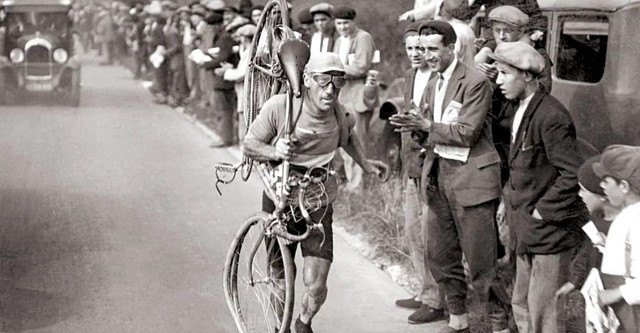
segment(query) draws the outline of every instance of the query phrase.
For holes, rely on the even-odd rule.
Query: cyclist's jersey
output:
[[[331,112],[331,116],[319,115],[309,103],[303,103],[302,110],[293,135],[298,141],[296,155],[289,161],[294,165],[306,168],[321,167],[328,165],[334,157],[336,150],[340,145],[341,137],[341,131],[346,131],[340,127],[336,112]],[[283,134],[286,114],[286,95],[275,95],[264,104],[258,115],[251,125],[246,137],[264,142],[273,143]],[[337,183],[335,177],[330,177],[325,183],[328,198],[327,202],[334,202],[337,190]],[[346,133],[350,133],[351,124],[347,123],[342,126],[348,126]],[[293,113],[297,115],[297,110]]]

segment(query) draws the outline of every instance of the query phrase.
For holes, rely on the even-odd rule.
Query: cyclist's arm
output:
[[[276,147],[273,145],[264,142],[258,139],[249,137],[245,137],[243,143],[242,149],[244,154],[248,157],[257,161],[263,162],[270,161],[274,161],[278,160],[276,153]]]
[[[348,143],[342,147],[348,155],[352,157],[355,162],[367,173],[374,173],[376,168],[372,168],[370,161],[365,157],[362,145],[357,136],[352,134],[349,138]]]

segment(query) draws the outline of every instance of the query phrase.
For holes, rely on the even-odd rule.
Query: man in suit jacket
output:
[[[504,190],[507,221],[516,239],[516,278],[512,300],[514,317],[520,332],[542,332],[547,333],[566,332],[559,320],[557,310],[563,308],[554,294],[569,278],[570,259],[584,238],[580,229],[589,219],[589,213],[578,195],[577,170],[583,162],[578,150],[576,132],[571,116],[562,104],[543,90],[537,79],[544,68],[544,59],[534,48],[523,42],[500,43],[491,57],[497,62],[498,76],[496,82],[506,99],[512,101],[505,106],[504,118],[500,122],[510,146],[508,161],[510,174]]]
[[[408,322],[412,324],[419,324],[444,319],[444,296],[434,279],[426,260],[427,250],[426,246],[427,232],[427,216],[428,208],[425,201],[421,197],[425,195],[420,187],[423,157],[422,152],[423,148],[411,138],[411,132],[403,132],[401,136],[401,155],[403,171],[402,175],[405,186],[403,205],[405,224],[405,232],[413,265],[422,280],[421,288],[416,296],[408,299],[397,300],[396,305],[403,308],[416,309],[414,313],[409,316]],[[424,56],[425,49],[418,34],[418,30],[421,22],[413,22],[406,27],[404,35],[406,52],[412,67],[406,74],[404,101],[405,111],[414,108],[422,101],[422,96],[432,74]]]
[[[234,55],[232,50],[235,43],[223,27],[223,16],[218,13],[214,12],[207,16],[206,21],[210,26],[213,37],[210,48],[206,52],[210,50],[215,51],[211,54],[212,60],[203,63],[202,67],[206,70],[205,74],[207,80],[210,85],[210,90],[204,92],[208,97],[210,112],[213,124],[213,129],[220,139],[215,141],[210,144],[211,147],[225,147],[236,143],[237,136],[235,135],[234,126],[236,103],[236,98],[233,82],[227,81],[221,77],[214,74],[214,70],[221,67],[223,63],[228,63],[237,64],[237,59]]]
[[[462,260],[463,253],[469,265],[471,281],[481,301],[491,315],[493,332],[508,332],[506,312],[503,304],[509,301],[508,296],[497,280],[496,267],[498,242],[495,220],[495,215],[501,190],[499,162],[500,158],[492,142],[488,116],[491,100],[491,87],[487,79],[481,74],[458,61],[455,54],[456,33],[450,24],[443,21],[434,20],[421,23],[420,32],[425,47],[427,63],[438,76],[429,82],[423,97],[425,114],[416,109],[391,117],[392,124],[401,127],[401,131],[413,131],[412,135],[427,150],[421,177],[422,188],[426,190],[429,209],[427,220],[428,228],[427,250],[431,271],[435,279],[444,290],[450,315],[449,324],[442,332],[469,332],[468,313],[465,305],[467,286]]]

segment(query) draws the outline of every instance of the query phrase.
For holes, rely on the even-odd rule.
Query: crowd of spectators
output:
[[[619,211],[627,212],[617,224],[627,224],[640,199],[638,173],[629,163],[639,160],[637,148],[613,148],[585,164],[578,152],[573,122],[560,102],[551,97],[551,62],[544,48],[545,25],[535,0],[487,1],[423,0],[399,19],[413,22],[404,29],[405,50],[413,68],[407,73],[403,110],[389,119],[402,133],[402,149],[405,219],[413,263],[423,280],[423,289],[414,297],[396,301],[398,306],[416,310],[407,320],[414,325],[449,318],[445,332],[469,332],[466,303],[467,281],[461,260],[465,255],[470,281],[491,317],[493,332],[516,330],[507,320],[510,312],[521,332],[564,332],[558,299],[585,282],[589,243],[580,227],[597,215],[609,221],[598,224],[596,230],[605,233]],[[70,13],[83,49],[97,49],[106,66],[132,58],[135,79],[149,78],[155,103],[207,110],[211,127],[221,140],[211,143],[212,148],[240,144],[245,132],[242,100],[243,78],[249,61],[247,54],[263,7],[242,0],[236,8],[220,0],[209,0],[178,7],[172,1],[137,3],[132,7],[119,2],[82,6],[76,4]],[[339,95],[340,104],[355,117],[354,132],[363,143],[369,140],[373,111],[379,104],[377,74],[373,67],[380,57],[373,37],[355,24],[357,13],[353,8],[321,3],[300,11],[293,29],[309,44],[312,53],[335,52],[345,66],[346,82]],[[601,292],[602,303],[628,311],[620,320],[638,320],[637,267],[637,249],[615,248],[607,242],[602,268],[607,278],[624,276],[626,280],[604,283],[618,289]],[[336,155],[334,166],[351,190],[361,187],[361,170],[345,155]],[[512,297],[496,280],[496,265],[500,255],[514,262],[515,286]],[[514,242],[499,244],[495,215],[506,216]],[[472,18],[483,4],[488,34],[477,36]],[[637,237],[637,231],[618,232],[617,238]],[[605,206],[588,200],[593,195]]]

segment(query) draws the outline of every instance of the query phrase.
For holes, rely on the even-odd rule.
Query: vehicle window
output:
[[[66,35],[68,28],[68,18],[65,13],[57,12],[50,13],[44,12],[18,12],[14,13],[10,13],[7,18],[7,27],[10,35],[19,35],[32,34],[36,32],[45,33],[54,33],[57,35]]]
[[[561,25],[557,63],[555,67],[557,77],[563,79],[567,80],[591,83],[595,83],[600,81],[604,72],[608,39],[609,24],[606,17],[565,17],[565,20],[561,19]]]

